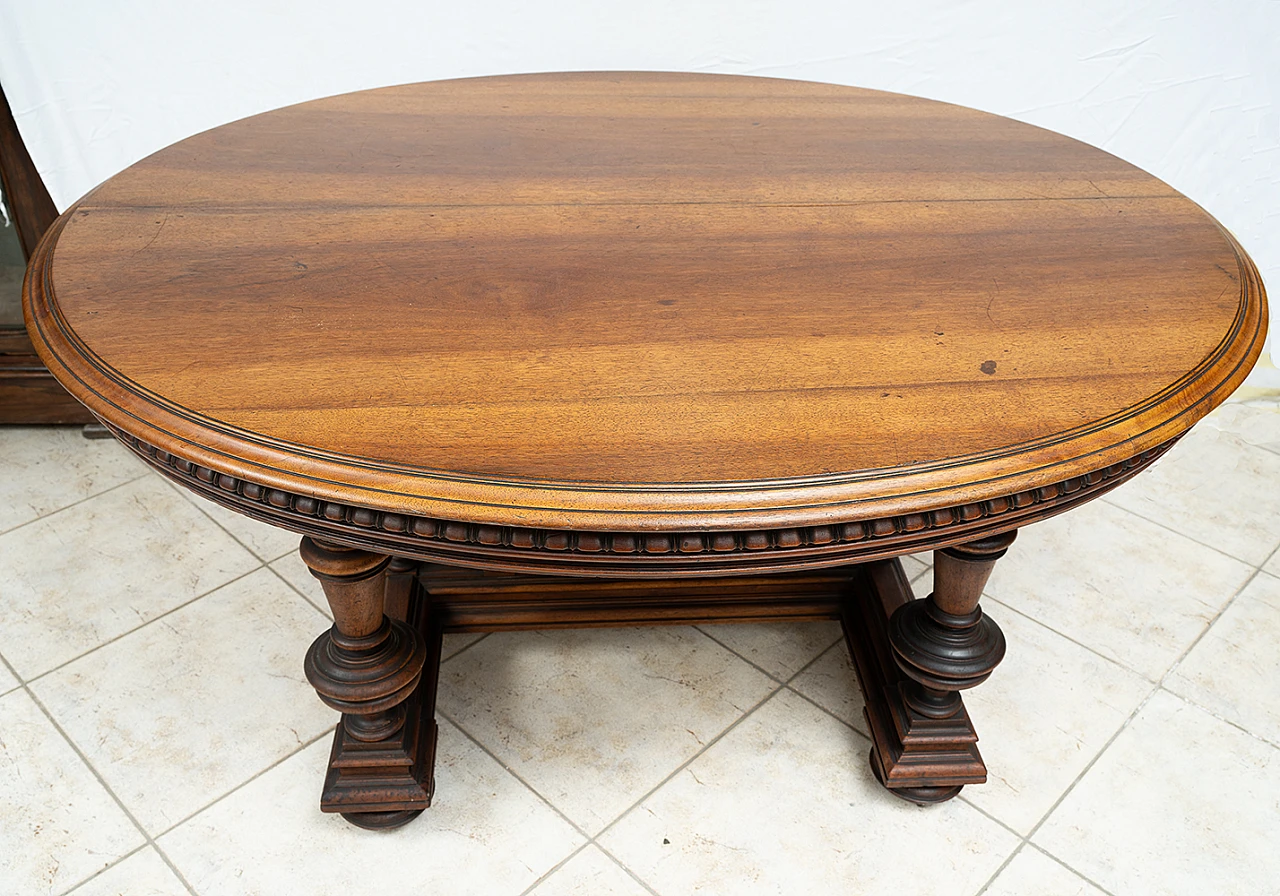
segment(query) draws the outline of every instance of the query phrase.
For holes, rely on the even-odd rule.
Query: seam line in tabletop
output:
[[[692,200],[585,202],[469,203],[343,203],[325,202],[273,203],[163,205],[127,204],[75,205],[76,210],[113,212],[132,211],[171,211],[244,213],[273,210],[297,210],[302,209],[344,211],[375,209],[475,209],[520,208],[696,207],[795,208],[851,208],[872,205],[990,203],[1023,202],[1088,202],[1187,199],[1177,191],[1168,193],[1126,195],[982,197],[890,199],[872,199],[814,202],[771,202],[746,199],[722,200]]]
[[[882,480],[981,462],[1041,449],[1102,430],[1110,425],[1152,409],[1184,387],[1204,378],[1206,371],[1222,357],[1244,325],[1251,307],[1259,312],[1251,340],[1222,382],[1228,382],[1258,349],[1266,325],[1261,310],[1266,306],[1262,286],[1233,238],[1215,221],[1236,257],[1241,300],[1228,333],[1197,367],[1144,401],[1086,425],[1044,439],[981,454],[881,473],[874,477]],[[42,242],[43,256],[39,276],[30,289],[41,297],[31,319],[47,347],[50,321],[59,332],[61,340],[110,383],[145,399],[190,425],[242,442],[279,450],[283,442],[200,420],[200,415],[150,393],[110,367],[73,332],[53,299],[52,282],[54,242],[71,216],[63,216]],[[670,495],[686,495],[732,489],[766,491],[817,485],[841,485],[867,479],[872,475],[834,474],[825,476],[729,483],[634,484],[605,486],[507,478],[499,479],[416,470],[402,465],[397,467],[312,449],[301,456],[342,463],[349,467],[398,473],[460,484],[492,483],[511,488],[533,488],[621,494],[660,490]],[[91,386],[79,374],[54,357],[54,364],[107,406],[168,437],[232,461],[272,473],[280,473],[269,466],[202,445],[147,423]],[[1172,416],[1124,441],[1070,459],[1074,462],[1133,441],[1190,413],[1212,397],[1219,387],[1214,387]],[[789,505],[788,509],[848,506],[860,500]],[[558,509],[491,501],[487,507],[523,506],[527,509],[554,512]],[[361,485],[360,490],[412,498],[416,495]],[[290,473],[293,478],[337,485],[341,484],[321,477]],[[1067,462],[1059,461],[1013,475],[1028,476]],[[635,515],[670,514],[672,510],[625,510]],[[485,503],[447,498],[433,498],[439,502],[464,505]],[[997,482],[1009,475],[968,483],[973,486]],[[931,493],[927,490],[895,497],[899,499]],[[302,446],[290,445],[295,457]],[[1256,302],[1247,301],[1252,291]]]
[[[882,469],[749,481],[713,481],[677,484],[660,482],[613,484],[478,475],[402,464],[388,464],[277,439],[214,420],[155,393],[120,373],[81,340],[64,318],[51,285],[55,250],[46,252],[41,267],[42,303],[65,340],[81,357],[106,378],[188,423],[247,443],[368,470],[400,473],[455,482],[528,485],[537,488],[611,492],[644,491],[657,487],[678,492],[715,490],[719,488],[787,488],[801,485],[838,484],[870,478],[888,478]],[[988,451],[940,460],[895,471],[889,475],[909,475],[927,471],[942,470],[1026,453],[1031,450],[1051,447],[1101,430],[1153,408],[1202,377],[1205,369],[1212,366],[1225,352],[1245,324],[1251,291],[1257,295],[1260,313],[1264,304],[1261,277],[1253,277],[1237,242],[1221,224],[1205,213],[1226,241],[1236,260],[1240,300],[1228,332],[1197,366],[1145,400],[1102,418],[1048,437]],[[95,396],[131,417],[138,418],[90,387],[79,375],[60,365]],[[50,241],[60,234],[71,219],[76,204],[51,228]],[[1261,312],[1251,345],[1258,343],[1267,322]],[[1228,380],[1239,369],[1252,351],[1247,351],[1227,375]],[[1176,420],[1201,402],[1196,402],[1169,420]],[[43,320],[36,317],[36,329],[44,336]],[[190,440],[166,433],[190,444]],[[1106,197],[1091,197],[1090,202]]]
[[[89,348],[67,326],[58,308],[54,316],[65,339],[88,363],[112,381],[176,417],[201,428],[251,444],[317,460],[323,460],[362,469],[473,484],[521,485],[551,490],[619,492],[646,491],[658,488],[675,492],[706,492],[722,490],[793,488],[808,485],[834,485],[871,479],[882,479],[950,469],[1027,453],[1094,433],[1153,408],[1185,386],[1203,377],[1203,371],[1222,355],[1242,327],[1248,303],[1242,300],[1229,330],[1217,346],[1195,368],[1145,400],[1097,420],[1050,436],[993,450],[918,464],[910,467],[850,471],[775,479],[706,481],[677,483],[658,482],[606,483],[590,480],[541,480],[524,477],[483,475],[376,461],[266,436],[208,417],[158,395],[121,374]],[[62,365],[88,391],[131,418],[147,423],[94,389],[79,376]],[[1211,397],[1207,394],[1165,421],[1175,421]],[[215,450],[149,424],[171,438],[211,451]],[[1227,380],[1240,369],[1251,352],[1247,352],[1227,374]],[[1263,329],[1260,325],[1251,343],[1257,344]],[[1248,297],[1242,275],[1241,299]],[[44,335],[44,328],[37,319],[37,329]],[[1143,432],[1119,444],[1137,439]],[[57,306],[46,303],[52,313]]]

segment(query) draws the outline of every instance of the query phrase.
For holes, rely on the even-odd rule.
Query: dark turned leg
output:
[[[934,592],[924,599],[911,601],[895,609],[889,621],[889,639],[897,666],[907,679],[900,684],[902,699],[911,714],[941,723],[962,718],[963,710],[959,692],[984,682],[1005,655],[1005,638],[997,625],[984,615],[977,604],[997,559],[1003,556],[1016,537],[1016,532],[1009,532],[935,552]],[[962,785],[891,788],[897,795],[916,802],[939,802],[957,795]]]
[[[333,627],[314,642],[306,655],[305,674],[325,704],[344,713],[337,732],[321,802],[322,811],[340,812],[355,825],[372,828],[397,827],[412,819],[430,804],[432,744],[424,744],[416,701],[408,700],[419,688],[428,656],[428,643],[411,624],[385,615],[389,557],[302,538],[301,557],[321,583],[335,620]]]
[[[985,782],[987,772],[977,748],[977,735],[958,692],[984,681],[1004,655],[1004,638],[996,625],[978,610],[978,600],[996,560],[1004,554],[1016,534],[1011,532],[935,552],[934,593],[924,599],[914,600],[900,563],[895,560],[870,562],[854,568],[849,594],[843,605],[842,623],[864,697],[865,713],[873,743],[869,762],[876,777],[891,793],[920,804],[945,801],[957,795],[963,785]]]

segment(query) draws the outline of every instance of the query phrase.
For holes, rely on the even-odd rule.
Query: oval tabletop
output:
[[[25,298],[32,337],[56,377],[130,445],[171,476],[227,505],[296,530],[408,554],[511,568],[578,564],[588,571],[705,571],[814,565],[975,537],[1070,507],[1136,472],[1238,386],[1259,354],[1266,329],[1265,294],[1242,248],[1206,212],[1159,180],[1104,152],[1042,129],[952,105],[852,87],[733,76],[610,73],[495,77],[419,84],[355,93],[275,110],[202,133],[150,156],[97,188],[60,218],[34,257]]]

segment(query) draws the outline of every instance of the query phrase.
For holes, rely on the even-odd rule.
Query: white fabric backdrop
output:
[[[1097,145],[1157,175],[1204,206],[1237,235],[1271,284],[1280,283],[1280,53],[1280,1],[1256,0],[1216,3],[1205,0],[1038,0],[1032,4],[1005,0],[629,0],[470,0],[446,3],[429,0],[0,0],[0,78],[30,152],[60,209],[135,160],[192,133],[281,105],[356,89],[428,79],[541,70],[644,69],[711,71],[810,79],[892,90],[955,102],[1041,125]],[[1257,370],[1254,383],[1280,387],[1280,371]]]

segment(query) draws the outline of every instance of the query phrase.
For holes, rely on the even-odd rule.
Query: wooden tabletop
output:
[[[213,474],[346,506],[480,524],[605,530],[669,531],[827,525],[992,500],[1093,473],[1167,444],[1233,391],[1259,354],[1265,331],[1265,297],[1255,269],[1237,243],[1202,209],[1159,180],[1104,152],[1036,127],[951,105],[886,93],[805,82],[712,75],[608,73],[516,76],[437,82],[361,92],[289,107],[219,127],[158,152],[100,186],[64,215],[37,253],[27,297],[29,326],[47,363],[76,396],[119,431]]]

